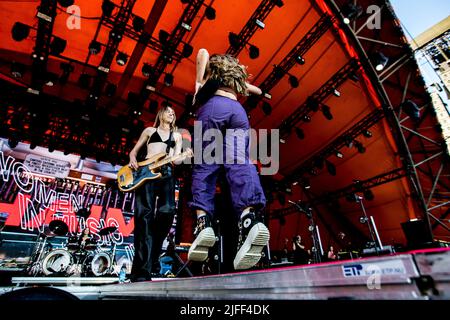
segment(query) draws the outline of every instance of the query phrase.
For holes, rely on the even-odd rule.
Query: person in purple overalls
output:
[[[246,82],[248,75],[244,66],[240,65],[238,60],[230,55],[214,55],[210,57],[206,49],[200,49],[197,56],[196,104],[200,106],[197,115],[203,134],[211,129],[219,131],[223,134],[223,145],[219,146],[219,141],[204,141],[202,136],[194,135],[194,146],[202,145],[202,162],[194,164],[192,179],[192,201],[189,206],[197,211],[197,225],[194,233],[196,237],[190,248],[188,255],[188,261],[205,261],[208,256],[208,249],[214,245],[216,240],[211,221],[214,214],[214,200],[217,177],[220,169],[224,167],[231,194],[232,205],[239,221],[239,237],[238,250],[233,263],[236,270],[252,268],[260,260],[262,251],[269,241],[270,235],[266,226],[258,221],[259,217],[258,213],[264,208],[266,200],[255,165],[249,160],[250,138],[249,132],[250,126],[246,112],[242,105],[237,100],[237,94],[248,95],[248,93],[262,94],[260,89]],[[215,143],[216,150],[223,151],[223,157],[221,162],[204,161],[204,152],[211,143]],[[237,140],[245,143],[241,144]]]

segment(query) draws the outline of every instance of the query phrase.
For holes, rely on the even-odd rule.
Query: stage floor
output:
[[[216,275],[203,277],[181,278],[160,278],[150,282],[111,284],[117,282],[117,278],[12,278],[13,282],[17,286],[0,288],[0,292],[8,292],[28,286],[44,285],[57,287],[70,293],[82,300],[90,300],[145,299],[149,300],[170,299],[195,300],[309,300],[343,299],[354,300],[413,300],[450,299],[450,249],[435,249],[405,253],[395,255],[296,267],[290,267]]]

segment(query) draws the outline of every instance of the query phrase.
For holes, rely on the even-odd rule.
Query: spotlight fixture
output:
[[[272,112],[272,108],[270,104],[268,102],[264,101],[262,105],[262,109],[265,115],[270,115]]]
[[[216,10],[210,6],[207,6],[205,10],[205,15],[208,20],[214,20],[216,17]]]
[[[368,222],[368,218],[363,216],[361,216],[359,220],[361,224],[364,224]]]
[[[144,63],[141,71],[142,71],[143,76],[149,78],[152,73],[153,73],[153,69],[151,65],[147,63]]]
[[[378,51],[372,55],[372,62],[375,67],[376,70],[378,71],[382,71],[386,66],[389,60],[384,54]]]
[[[311,122],[311,117],[308,115],[304,115],[303,117],[303,121],[307,123]]]
[[[62,7],[66,8],[73,5],[74,4],[74,0],[58,0],[58,2]]]
[[[121,52],[118,52],[118,53],[116,57],[116,61],[119,66],[123,66],[127,63],[128,59],[128,57],[125,53]]]
[[[84,74],[81,74],[78,81],[81,87],[81,88],[88,89],[90,88],[91,82],[91,76],[87,74],[83,73]]]
[[[339,151],[336,151],[335,154],[336,157],[341,159],[345,156]]]
[[[365,199],[369,201],[373,201],[375,197],[373,193],[370,189],[365,189],[367,190],[364,190],[363,194]]]
[[[51,142],[48,147],[48,151],[51,153],[55,151],[55,148],[54,143]]]
[[[149,107],[149,111],[152,113],[156,113],[156,112],[158,108],[158,101],[156,100],[150,100]]]
[[[274,66],[273,71],[275,78],[280,79],[285,75],[285,72],[282,67],[275,65]]]
[[[276,6],[281,7],[285,4],[284,3],[282,0],[273,0],[273,2],[274,2]]]
[[[402,107],[403,111],[414,121],[419,121],[420,119],[420,110],[416,103],[408,99],[403,102]]]
[[[90,54],[95,55],[99,54],[101,51],[101,44],[98,42],[94,40],[92,40],[89,45],[89,50]]]
[[[29,150],[33,150],[37,147],[37,143],[34,141],[33,140],[30,144],[29,148],[31,149]]]
[[[169,37],[170,36],[168,32],[162,29],[159,31],[158,38],[159,40],[162,45],[165,46],[167,45]]]
[[[346,146],[349,148],[353,147],[353,141],[350,137],[346,136],[344,139]]]
[[[252,59],[256,59],[259,57],[260,51],[259,53],[259,48],[253,45],[250,45],[249,50],[249,57]]]
[[[192,55],[193,51],[193,47],[190,45],[186,43],[183,47],[182,52],[183,57],[188,58]]]
[[[47,72],[45,78],[45,85],[51,87],[55,85],[58,79],[58,75],[52,72]]]
[[[340,97],[341,95],[340,91],[336,90],[338,89],[333,88],[333,95],[337,97]]]
[[[17,148],[17,146],[19,142],[17,138],[13,137],[9,139],[8,140],[8,144],[10,148],[14,149],[16,146]]]
[[[259,19],[255,19],[255,23],[260,29],[264,29],[265,28],[265,24],[260,20]]]
[[[358,151],[358,152],[362,154],[363,153],[365,153],[366,149],[361,142],[357,141],[354,141],[354,144]]]
[[[296,59],[295,57],[297,63],[301,65],[304,65],[305,64],[305,60],[302,56],[298,55],[297,57],[296,55]]]
[[[132,25],[134,30],[139,33],[140,32],[144,29],[145,21],[142,17],[138,16],[135,16],[133,19]]]
[[[341,9],[341,12],[344,17],[343,21],[345,24],[349,24],[352,20],[357,18],[362,15],[363,11],[363,10],[360,6],[356,5],[352,2],[347,2],[349,3],[344,4]]]
[[[301,184],[304,188],[305,189],[307,190],[311,188],[310,180],[307,178],[302,178],[301,180]]]
[[[11,73],[14,78],[22,78],[25,72],[25,65],[21,63],[15,62],[13,62],[11,66]]]
[[[113,11],[115,7],[114,3],[112,1],[108,0],[103,0],[102,7],[102,9],[103,15],[107,16],[111,16]]]
[[[174,85],[173,84],[174,79],[173,75],[168,73],[168,74],[165,75],[164,80],[164,84],[169,87],[170,86]]]
[[[308,98],[306,104],[307,104],[307,108],[311,109],[312,111],[316,112],[318,111],[320,106],[319,107],[319,103],[316,99],[309,97]]]
[[[295,76],[291,75],[290,75],[288,80],[291,87],[294,88],[298,88],[299,86],[299,81]]]
[[[305,137],[304,131],[301,128],[297,127],[295,128],[295,132],[297,136],[300,140],[303,140]]]
[[[50,45],[50,54],[57,56],[62,54],[64,51],[66,47],[67,43],[67,41],[58,37],[54,37]]]
[[[327,160],[325,161],[327,170],[330,174],[330,175],[335,176],[336,176],[336,168],[332,162],[331,164],[331,162]]]
[[[321,109],[324,116],[327,120],[332,120],[333,118],[333,116],[331,112],[330,107],[326,105],[322,105],[322,108]]]
[[[232,32],[230,32],[228,36],[229,44],[230,42],[231,47],[236,48],[238,48],[240,45],[240,40],[238,35]]]
[[[371,131],[367,130],[366,129],[363,133],[363,136],[367,138],[371,138],[372,136],[372,135]]]
[[[20,22],[16,22],[13,27],[11,33],[12,31],[12,37],[14,40],[19,42],[22,41],[28,37],[30,32],[30,27],[27,25]]]
[[[115,93],[117,89],[117,87],[116,85],[112,83],[108,83],[106,86],[105,91],[105,93],[107,97],[111,97],[114,96]]]

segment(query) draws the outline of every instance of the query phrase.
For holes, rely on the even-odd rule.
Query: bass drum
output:
[[[50,275],[56,273],[61,273],[66,272],[71,265],[73,265],[74,259],[71,253],[64,249],[57,249],[52,251],[51,251],[44,257],[42,265],[43,273],[46,275]]]
[[[84,263],[84,268],[85,274],[97,276],[102,276],[106,275],[109,271],[111,266],[111,259],[109,255],[107,253],[103,252],[96,252],[98,253],[93,253],[89,255],[86,259]]]

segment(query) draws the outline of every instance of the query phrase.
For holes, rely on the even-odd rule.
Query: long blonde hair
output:
[[[178,129],[175,123],[176,123],[176,115],[174,110],[170,106],[166,105],[159,109],[159,110],[156,116],[155,121],[153,127],[158,128],[158,127],[162,122],[163,117],[164,113],[165,112],[169,109],[172,109],[170,110],[174,111],[174,116],[173,120],[170,124],[170,130],[175,132]]]
[[[230,88],[237,94],[248,95],[246,83],[248,76],[247,70],[244,66],[239,64],[239,60],[236,58],[228,54],[215,54],[210,57],[206,72],[207,78],[220,81],[222,86]]]

